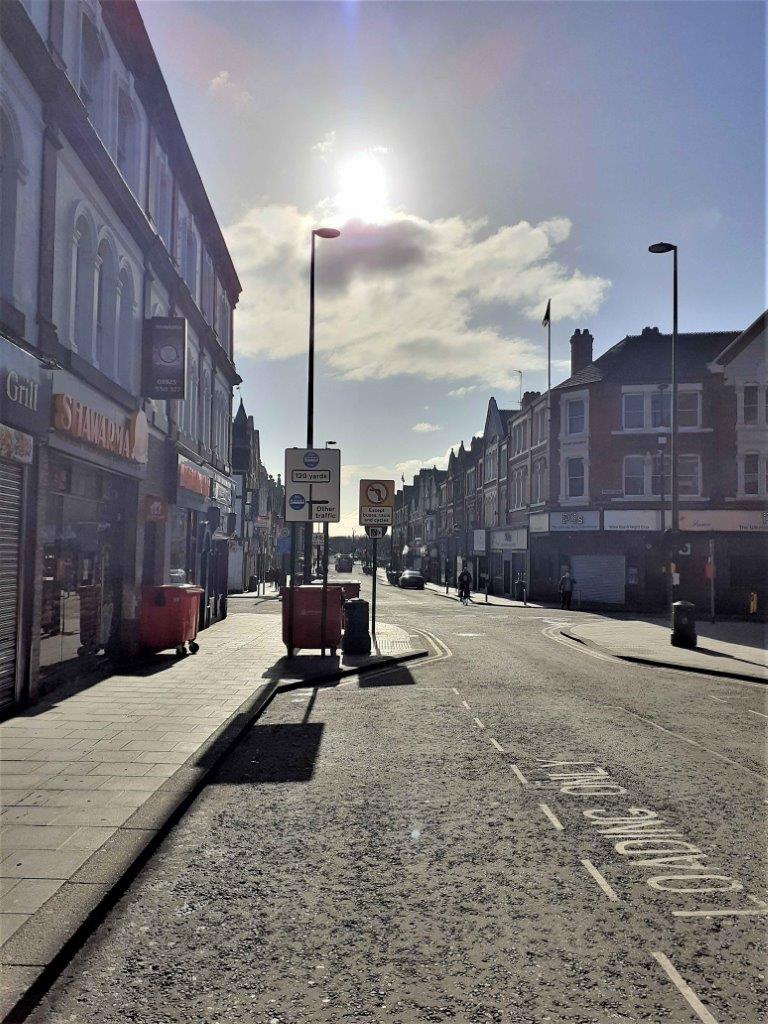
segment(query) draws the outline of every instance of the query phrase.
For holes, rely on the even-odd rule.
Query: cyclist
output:
[[[459,599],[462,604],[467,604],[470,599],[470,594],[472,583],[472,576],[470,571],[465,565],[458,577],[458,584],[457,588]]]

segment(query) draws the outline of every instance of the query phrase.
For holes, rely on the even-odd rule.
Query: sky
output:
[[[671,329],[671,257],[649,255],[647,245],[663,239],[679,245],[680,331],[741,330],[765,307],[765,9],[757,2],[330,3],[139,0],[141,10],[185,132],[244,287],[235,316],[235,353],[244,404],[260,430],[262,456],[271,473],[281,472],[285,447],[305,445],[310,236],[313,227],[337,227],[342,237],[317,241],[315,444],[336,440],[342,453],[342,533],[356,526],[358,477],[411,478],[421,465],[445,465],[450,448],[482,431],[491,394],[503,409],[518,406],[521,371],[524,390],[544,390],[547,379],[545,305],[552,299],[552,383],[568,377],[570,337],[576,328],[590,328],[596,355],[649,324]]]

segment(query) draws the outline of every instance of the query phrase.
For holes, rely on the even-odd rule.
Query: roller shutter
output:
[[[571,559],[571,568],[582,602],[625,605],[625,556],[603,555],[573,555]]]
[[[0,711],[7,710],[15,699],[16,665],[17,660],[18,598],[20,575],[21,512],[22,508],[22,469],[0,459]]]

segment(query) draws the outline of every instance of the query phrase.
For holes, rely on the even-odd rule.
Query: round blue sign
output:
[[[320,461],[319,456],[316,451],[311,450],[306,452],[303,457],[303,461],[306,467],[311,469],[316,467]]]
[[[303,495],[299,493],[295,493],[289,497],[289,504],[292,509],[299,512],[305,505],[305,499]]]

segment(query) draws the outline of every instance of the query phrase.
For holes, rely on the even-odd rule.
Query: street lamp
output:
[[[670,600],[674,598],[673,568],[675,563],[675,547],[679,524],[678,493],[677,422],[678,401],[676,359],[678,324],[678,271],[677,266],[678,246],[667,242],[659,242],[649,246],[649,252],[656,254],[673,253],[673,321],[670,384],[671,395],[670,402],[670,443],[671,489],[670,501],[671,513],[670,536],[670,562],[669,566],[670,580]]]
[[[308,374],[307,416],[307,448],[313,448],[314,388],[314,352],[315,290],[315,238],[333,239],[340,237],[340,230],[333,228],[316,228],[311,232],[310,292]],[[309,521],[305,526],[304,543],[304,582],[308,584],[311,580],[311,565],[312,525]]]

